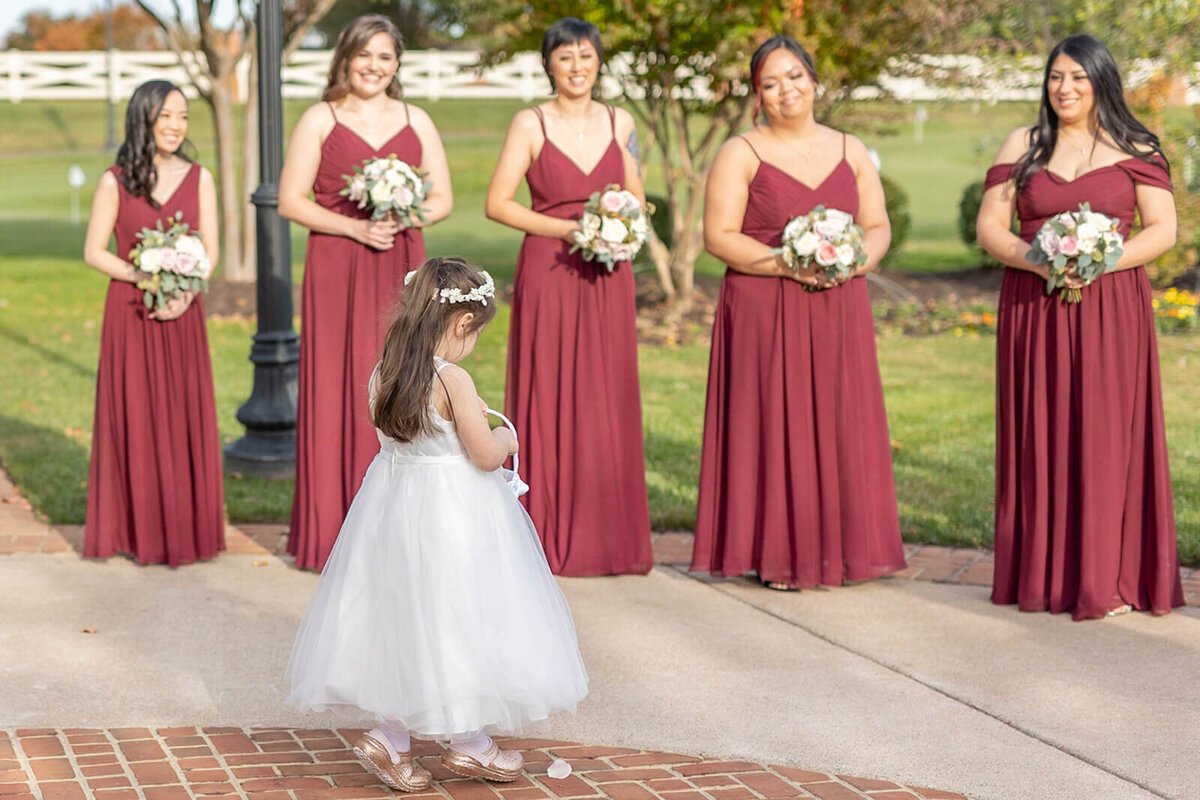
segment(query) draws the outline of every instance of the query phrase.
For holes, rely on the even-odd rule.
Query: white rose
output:
[[[838,238],[844,231],[847,225],[844,221],[834,218],[827,218],[816,221],[813,226],[813,230],[823,238],[831,240]]]
[[[366,165],[363,169],[363,174],[368,178],[375,179],[379,179],[387,168],[386,162],[379,160],[375,160]]]
[[[649,230],[649,224],[646,217],[643,215],[633,219],[630,224],[630,228],[633,233],[638,236],[639,240],[643,240],[648,236]]]
[[[1106,252],[1112,251],[1123,247],[1123,238],[1119,232],[1113,231],[1102,234]]]
[[[623,242],[629,233],[628,229],[621,220],[614,218],[605,218],[601,225],[600,232],[600,236],[604,239],[610,242],[617,243]]]
[[[188,254],[198,259],[206,258],[206,251],[200,238],[195,236],[188,235],[180,237],[175,241],[175,249]]]
[[[831,220],[841,225],[843,230],[853,222],[853,217],[849,213],[836,209],[826,209],[824,213],[827,220]]]
[[[808,222],[807,218],[802,216],[792,219],[785,227],[783,233],[784,240],[790,240],[798,237],[808,230]]]
[[[838,246],[836,251],[837,253],[837,263],[841,266],[848,267],[855,263],[856,257],[855,249],[852,245],[847,243]]]
[[[640,203],[637,198],[637,197],[627,190],[623,190],[619,193],[622,199],[624,208],[629,210],[636,209],[640,209]]]
[[[1089,222],[1078,225],[1076,232],[1076,237],[1079,241],[1082,249],[1086,251],[1094,248],[1095,244],[1100,238],[1100,231],[1096,225]]]
[[[395,202],[399,207],[407,209],[413,207],[415,198],[412,190],[405,186],[400,186],[394,194],[395,198]]]
[[[155,247],[141,250],[139,261],[139,269],[144,272],[151,274],[155,274],[162,271],[164,262],[168,248]]]
[[[600,230],[601,224],[601,219],[598,215],[589,212],[584,214],[581,221],[581,227],[586,231],[594,233]]]
[[[820,237],[812,231],[807,231],[796,240],[793,246],[794,251],[801,257],[807,257],[812,255],[815,251],[820,242]]]
[[[379,182],[372,187],[369,194],[371,203],[376,206],[381,206],[390,203],[393,198],[393,191],[391,186],[384,182]]]

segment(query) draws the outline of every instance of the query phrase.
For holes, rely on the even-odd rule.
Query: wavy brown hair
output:
[[[495,301],[442,302],[441,290],[457,288],[464,294],[484,284],[487,278],[481,270],[460,257],[430,258],[419,269],[402,294],[398,313],[387,331],[377,371],[372,414],[374,426],[395,441],[406,442],[438,432],[430,413],[430,392],[437,373],[434,358],[436,346],[463,314],[473,313],[467,334],[479,331],[493,319],[497,311]]]
[[[168,96],[174,92],[184,93],[174,84],[164,80],[151,80],[142,84],[133,92],[126,110],[125,123],[125,138],[118,151],[115,162],[121,169],[119,181],[132,196],[146,198],[153,208],[160,206],[151,195],[158,177],[154,161],[157,150],[154,134],[154,128]],[[187,161],[194,161],[190,153],[191,143],[185,137],[175,154]]]
[[[355,18],[340,32],[336,41],[325,88],[321,97],[322,101],[333,102],[345,97],[350,91],[350,62],[366,45],[374,35],[387,32],[393,42],[398,63],[404,52],[403,38],[397,26],[386,16],[379,14],[367,14]],[[386,89],[387,95],[394,99],[402,98],[402,89],[399,79],[399,67]]]

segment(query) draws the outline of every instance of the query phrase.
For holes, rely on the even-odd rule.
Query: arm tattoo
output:
[[[639,179],[641,177],[642,171],[639,154],[639,142],[636,127],[631,132],[626,143],[628,151],[634,159],[637,166]]]

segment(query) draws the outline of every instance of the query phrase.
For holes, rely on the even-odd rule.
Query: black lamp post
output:
[[[298,335],[294,332],[290,247],[288,222],[278,215],[278,182],[282,166],[283,135],[281,82],[282,14],[280,0],[259,0],[257,17],[260,183],[251,198],[256,208],[257,253],[257,328],[249,358],[255,366],[252,394],[236,415],[246,429],[245,435],[225,449],[227,468],[246,474],[281,478],[294,475],[298,348]]]

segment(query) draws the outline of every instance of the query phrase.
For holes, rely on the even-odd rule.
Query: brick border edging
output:
[[[440,765],[440,746],[427,742],[413,743],[419,762],[433,773],[435,783],[428,791],[404,795],[391,791],[363,768],[349,749],[359,729],[176,727],[172,728],[52,729],[0,730],[0,797],[4,800],[236,800],[345,800],[399,796],[425,800],[553,800],[558,797],[603,800],[766,800],[772,798],[814,798],[828,800],[966,800],[965,795],[884,780],[823,773],[789,767],[628,748],[593,746],[546,739],[506,739],[503,746],[523,751],[527,771],[514,783],[496,784],[458,777]],[[550,779],[545,772],[555,757],[571,763],[574,773],[563,779]]]

